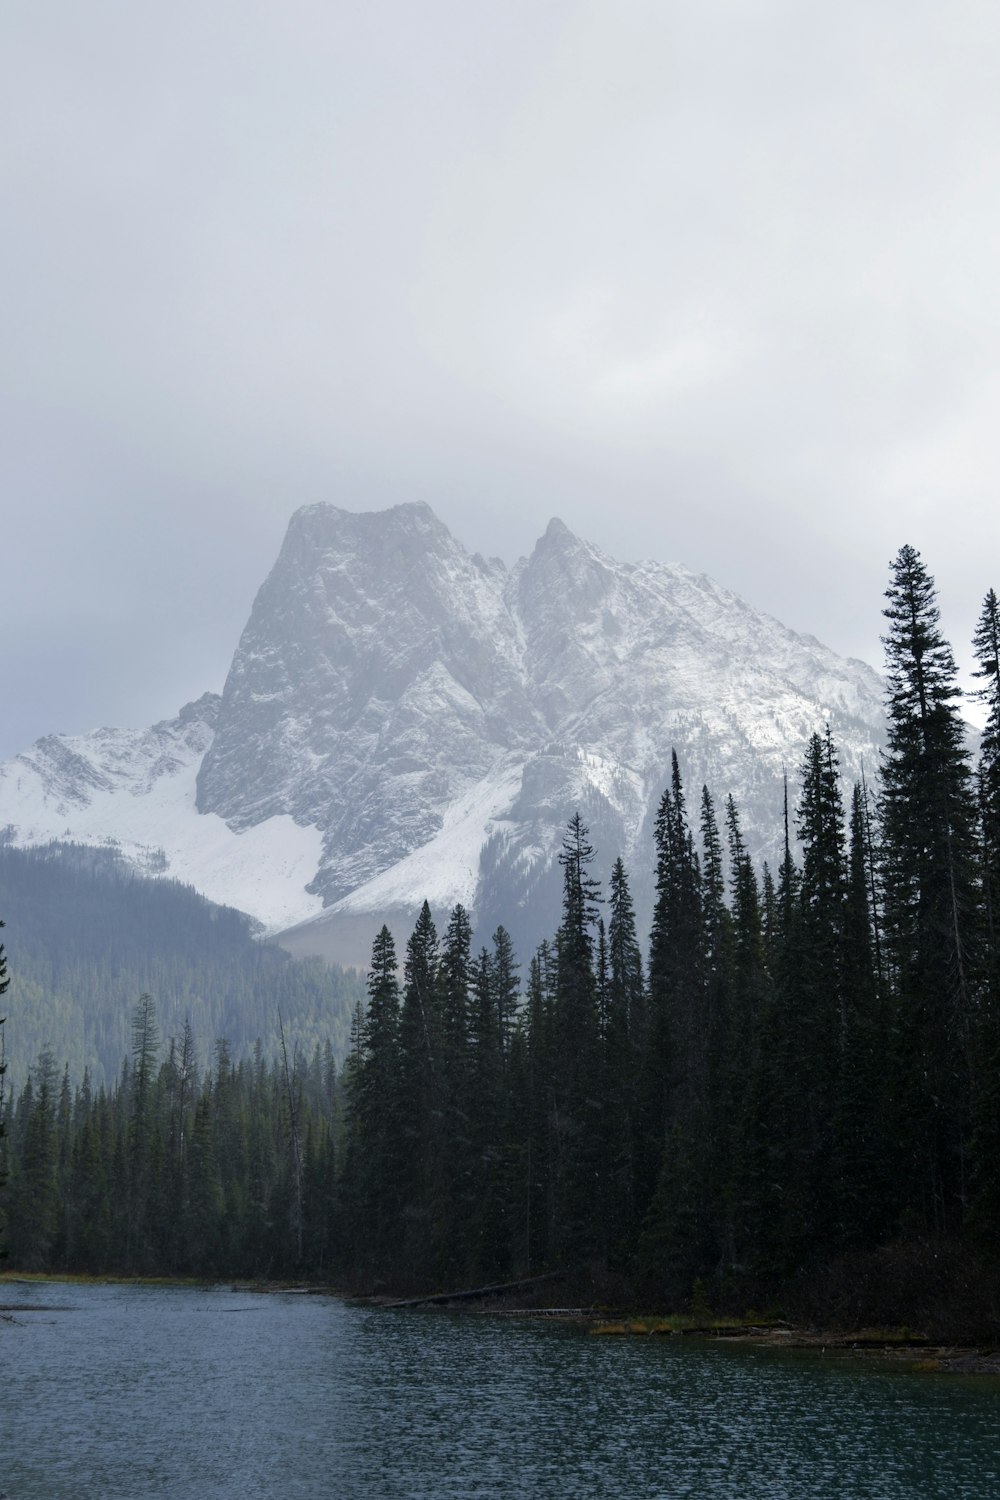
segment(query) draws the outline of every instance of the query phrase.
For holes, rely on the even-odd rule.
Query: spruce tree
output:
[[[520,1262],[526,1271],[549,1266],[556,1252],[556,1197],[558,1149],[562,1138],[557,1083],[561,1065],[556,1028],[556,962],[549,943],[543,941],[532,957],[529,967],[525,1014],[523,1018],[523,1046],[514,1050],[521,1067],[513,1070],[511,1097],[515,1105],[520,1091],[521,1108],[512,1107],[512,1117],[519,1134],[523,1213],[517,1216],[523,1227]]]
[[[983,883],[988,943],[990,974],[994,1003],[1000,1002],[1000,850],[1000,602],[991,588],[986,596],[973,639],[973,649],[977,664],[972,674],[982,683],[973,695],[985,708],[986,716],[981,739],[978,775],[978,785],[981,826]]]
[[[598,919],[599,885],[589,872],[595,856],[579,812],[570,821],[558,860],[563,872],[563,909],[556,947],[555,1030],[560,1069],[554,1079],[556,1090],[554,1171],[560,1253],[564,1261],[605,1251],[598,1242],[602,1193],[600,1145],[601,1130],[600,1047],[597,981],[594,962],[594,932]]]
[[[508,1055],[516,1023],[520,990],[518,974],[519,967],[510,935],[504,926],[499,925],[493,935],[493,950],[490,961],[491,977],[495,999],[496,1016],[499,1034],[499,1047],[501,1060],[504,1064]]]
[[[972,1138],[972,1221],[978,1234],[994,1243],[1000,1240],[1000,602],[992,589],[988,590],[972,642],[977,665],[973,675],[982,683],[974,694],[985,710],[977,777],[986,959],[986,977],[972,1033],[973,1061]]]
[[[884,613],[890,625],[884,641],[888,684],[888,747],[882,765],[882,874],[886,946],[893,992],[895,1139],[898,1143],[898,1208],[903,1222],[943,1233],[960,1225],[965,1187],[970,1075],[969,1034],[975,1005],[979,915],[975,834],[976,815],[953,653],[941,633],[933,581],[916,550],[904,545],[895,560]]]
[[[472,1113],[478,1102],[473,1095],[470,1047],[471,979],[471,925],[465,908],[459,903],[451,912],[445,936],[438,977],[441,1020],[441,1068],[438,1109],[441,1138],[438,1162],[440,1200],[433,1210],[439,1251],[439,1273],[449,1285],[462,1276],[468,1251],[466,1242],[468,1225],[472,1217],[473,1167]]]
[[[785,1059],[792,1065],[783,1081],[785,1107],[777,1132],[785,1155],[784,1208],[786,1240],[792,1263],[807,1256],[811,1247],[830,1243],[833,1237],[835,1156],[834,1143],[835,1093],[841,1065],[847,1010],[843,979],[846,877],[844,817],[837,756],[828,724],[824,735],[811,736],[802,770],[802,789],[797,815],[797,833],[802,849],[801,874],[786,962],[786,985],[783,1002],[786,1033],[792,1040]]]
[[[656,1185],[644,1236],[643,1255],[647,1271],[667,1286],[687,1286],[707,1253],[710,1214],[706,1200],[709,1142],[711,1020],[708,1014],[700,863],[689,826],[678,759],[673,751],[670,784],[661,798],[654,829],[656,853],[656,894],[650,942],[648,1043],[644,1068],[645,1117],[642,1130],[648,1149],[644,1172],[646,1192],[653,1181]]]
[[[484,947],[471,967],[472,996],[469,1037],[471,1052],[467,1112],[464,1130],[468,1138],[467,1170],[469,1179],[462,1207],[464,1220],[468,1227],[468,1266],[474,1280],[482,1282],[506,1274],[509,1244],[505,1176],[504,1061],[496,969],[490,952]]]
[[[871,905],[866,811],[862,786],[854,784],[849,825],[841,963],[842,1025],[836,1081],[833,1127],[833,1239],[838,1249],[878,1243],[889,1229],[884,1212],[887,1198],[885,1061],[887,1041],[874,944],[874,916]]]
[[[398,1246],[400,1202],[404,1189],[401,1147],[403,1128],[399,1105],[400,1081],[400,1004],[395,947],[389,928],[384,925],[374,939],[367,981],[368,1004],[357,1038],[357,1051],[349,1073],[348,1159],[345,1163],[345,1181],[350,1192],[349,1211],[352,1249],[357,1270],[376,1279],[387,1274]]]
[[[149,1259],[149,1245],[151,1197],[155,1187],[155,1175],[152,1169],[153,1141],[155,1128],[154,1095],[159,1033],[154,1002],[151,995],[144,993],[135,1006],[132,1025],[132,1063],[128,1155],[128,1239],[126,1258],[129,1268],[145,1269]]]
[[[0,1259],[7,1253],[3,1238],[5,1217],[3,1211],[2,1196],[6,1178],[3,1141],[5,1129],[4,1076],[6,1072],[4,1033],[5,1016],[0,1015]],[[10,982],[7,969],[4,947],[0,942],[0,1005]],[[0,919],[0,928],[6,925]]]
[[[752,1144],[747,1132],[748,1085],[754,1076],[759,1058],[759,1023],[767,986],[759,887],[742,834],[738,811],[731,794],[726,803],[726,824],[729,864],[730,916],[727,925],[725,1003],[716,1083],[720,1128],[717,1149],[720,1172],[717,1184],[721,1214],[719,1231],[721,1264],[731,1266],[739,1263],[752,1235],[754,1188],[748,1154]]]
[[[616,859],[609,882],[609,921],[607,939],[607,986],[606,1019],[603,1043],[604,1071],[604,1131],[606,1167],[604,1216],[606,1237],[617,1259],[634,1238],[637,1220],[636,1186],[639,1095],[638,1087],[639,1067],[645,1036],[645,991],[642,959],[637,938],[633,905],[623,861]]]
[[[401,1223],[404,1228],[396,1253],[397,1273],[412,1278],[415,1285],[437,1278],[438,1225],[436,1215],[442,1201],[443,1085],[441,990],[439,980],[439,940],[428,902],[424,902],[407,945],[400,1025],[400,1106],[404,1157]]]
[[[56,1112],[56,1069],[52,1052],[46,1050],[38,1056],[29,1084],[22,1093],[16,1117],[17,1169],[12,1177],[11,1249],[15,1264],[22,1270],[43,1271],[51,1269],[51,1254],[57,1227],[58,1207]]]

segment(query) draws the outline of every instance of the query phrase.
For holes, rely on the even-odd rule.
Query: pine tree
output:
[[[499,1032],[499,1046],[501,1061],[506,1062],[516,1024],[520,989],[518,974],[519,967],[516,958],[512,939],[504,926],[499,925],[493,935],[493,952],[491,958],[491,971],[496,1007],[496,1015]]]
[[[579,812],[570,821],[559,858],[563,874],[563,913],[556,946],[555,1030],[559,1061],[556,1092],[554,1173],[560,1250],[564,1260],[606,1251],[599,1241],[602,1191],[600,1147],[600,1046],[597,983],[594,962],[594,930],[598,919],[599,885],[589,873],[595,854]]]
[[[151,995],[144,993],[137,1002],[132,1021],[132,1061],[128,1164],[128,1219],[129,1229],[126,1257],[129,1267],[145,1269],[149,1258],[150,1197],[156,1183],[151,1166],[153,1150],[154,1118],[153,1101],[159,1034],[154,1002]]]
[[[605,1233],[616,1259],[622,1259],[635,1234],[638,1212],[636,1200],[637,1138],[639,1127],[639,1067],[645,1035],[645,990],[642,959],[637,938],[634,910],[623,861],[616,859],[609,882],[609,922],[607,938],[607,990],[605,1031],[603,1041],[604,1073],[604,1151],[606,1162]]]
[[[673,751],[671,782],[661,800],[654,828],[656,855],[656,894],[650,942],[649,975],[650,1050],[652,1067],[662,1087],[649,1125],[660,1140],[667,1123],[679,1122],[686,1132],[698,1128],[696,1120],[705,1102],[707,1083],[707,1028],[705,1015],[701,877],[699,862],[686,816],[685,800],[677,757]]]
[[[429,905],[425,900],[407,945],[400,1025],[400,1107],[402,1130],[404,1196],[401,1205],[401,1222],[406,1228],[397,1246],[396,1267],[419,1284],[437,1278],[438,1224],[435,1215],[442,1201],[441,1166],[443,1148],[443,1080],[441,990],[439,982],[439,942]]]
[[[6,1072],[6,1067],[3,1029],[6,1018],[0,1014],[0,1258],[6,1255],[7,1251],[3,1240],[4,1226],[4,1215],[2,1209],[2,1197],[6,1179],[4,1146],[3,1141],[5,1130],[4,1076]],[[0,942],[0,1005],[10,982],[7,969],[4,947]],[[0,919],[0,928],[6,925]]]
[[[439,1273],[447,1285],[462,1277],[468,1252],[468,1231],[473,1212],[473,1149],[472,1115],[478,1104],[473,1092],[470,1047],[471,978],[471,925],[465,908],[460,903],[451,911],[444,941],[438,977],[441,1020],[441,1062],[439,1116],[440,1144],[437,1163],[440,1200],[433,1206]]]
[[[970,1074],[969,1037],[975,1001],[979,917],[975,839],[976,812],[958,702],[960,697],[953,654],[940,632],[934,584],[915,549],[905,545],[895,560],[884,613],[890,625],[884,640],[888,682],[888,747],[882,765],[882,864],[886,945],[893,990],[895,1137],[900,1148],[896,1181],[900,1190],[899,1211],[907,1223],[945,1233],[960,1225],[965,1187]]]
[[[833,1122],[833,1238],[838,1249],[878,1243],[890,1227],[886,1222],[887,1178],[885,1155],[886,1123],[885,1072],[886,1035],[874,945],[874,918],[871,904],[866,811],[862,786],[853,787],[848,844],[841,959],[842,1019]]]
[[[726,967],[724,1012],[721,1018],[722,1041],[718,1055],[715,1089],[719,1132],[716,1144],[720,1212],[719,1241],[721,1263],[727,1267],[741,1263],[744,1249],[752,1242],[753,1204],[751,1198],[754,1188],[747,1157],[753,1141],[748,1135],[748,1091],[758,1067],[760,1020],[767,989],[759,887],[742,834],[737,808],[731,794],[726,803],[726,826],[729,862],[730,905],[725,951]]]
[[[471,967],[472,1001],[470,1020],[470,1075],[464,1131],[468,1138],[468,1186],[462,1210],[468,1229],[468,1265],[474,1280],[489,1281],[506,1273],[509,1244],[505,1177],[504,1058],[496,968],[490,952],[484,947]]]
[[[17,1118],[17,1171],[12,1177],[11,1250],[15,1264],[22,1270],[43,1271],[51,1268],[51,1256],[58,1218],[56,1110],[56,1070],[52,1053],[46,1050],[38,1056],[29,1085],[22,1093]]]
[[[679,764],[674,751],[670,783],[661,800],[654,828],[656,852],[656,894],[650,943],[648,1043],[644,1065],[645,1116],[642,1131],[648,1150],[643,1173],[645,1190],[657,1183],[644,1238],[644,1258],[649,1275],[685,1291],[708,1249],[710,1215],[707,1204],[709,1132],[711,1022],[707,1002],[701,870],[688,822]]]
[[[391,932],[384,924],[374,939],[367,981],[368,1004],[366,1013],[357,1017],[354,1054],[348,1071],[348,1121],[344,1187],[347,1198],[352,1255],[357,1271],[375,1279],[387,1276],[398,1249],[400,1204],[404,1190],[403,1123],[400,1110],[400,1001],[395,947]]]
[[[1000,1239],[1000,602],[991,588],[986,596],[973,639],[973,650],[978,665],[973,674],[982,683],[973,696],[985,707],[986,715],[981,739],[977,781],[985,936],[986,978],[972,1031],[973,1071],[972,1106],[972,1221],[979,1235],[995,1243]]]
[[[783,1157],[781,1173],[785,1246],[790,1266],[802,1261],[811,1247],[833,1241],[834,1189],[834,1112],[846,1027],[846,1003],[843,974],[846,875],[844,818],[837,757],[828,725],[824,735],[811,736],[802,769],[802,788],[797,815],[797,833],[802,849],[801,875],[786,952],[784,992],[782,998],[784,1067],[778,1081],[783,1105],[774,1124],[776,1145]]]
[[[983,887],[986,913],[990,975],[994,1004],[1000,1003],[1000,603],[991,588],[986,596],[973,639],[973,649],[978,666],[972,674],[983,683],[973,695],[986,709],[986,718],[981,738],[978,783],[982,844]]]
[[[510,1117],[516,1133],[515,1149],[520,1181],[515,1196],[520,1206],[516,1216],[519,1227],[519,1263],[526,1272],[550,1265],[556,1250],[556,1191],[558,1156],[561,1133],[556,1083],[561,1061],[556,1039],[556,965],[550,945],[543,941],[532,957],[529,968],[525,1014],[512,1048],[512,1074],[510,1090]]]

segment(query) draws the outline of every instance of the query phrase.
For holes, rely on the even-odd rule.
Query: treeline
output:
[[[564,1266],[614,1276],[665,1301],[686,1299],[700,1281],[721,1299],[896,1240],[999,1246],[1000,1220],[1000,604],[990,591],[974,639],[986,726],[975,771],[967,753],[954,658],[940,631],[933,584],[914,549],[901,549],[887,594],[888,744],[877,785],[843,789],[831,732],[814,734],[785,805],[785,850],[777,870],[752,868],[732,798],[718,809],[706,788],[691,807],[676,759],[655,823],[656,901],[648,952],[641,954],[625,867],[617,861],[605,892],[592,879],[593,849],[578,815],[562,847],[562,917],[521,974],[504,928],[475,954],[468,914],[456,907],[440,939],[426,903],[401,959],[386,928],[374,944],[365,1011],[356,1011],[350,1055],[339,1080],[322,1054],[272,1066],[221,1057],[200,1081],[183,1065],[184,1039],[156,1067],[137,1014],[130,1065],[112,1091],[72,1090],[44,1061],[9,1119],[11,1246],[17,1262],[245,1274],[335,1272],[359,1286],[411,1289],[484,1283]],[[36,1202],[49,1203],[44,1255],[21,1238]],[[113,1225],[98,1246],[83,1241],[96,1223]],[[109,1208],[97,1213],[86,1198],[97,1183]]]
[[[154,1001],[146,994],[133,1010],[131,1051],[114,1086],[93,1088],[88,1074],[74,1090],[67,1068],[59,1075],[51,1052],[43,1053],[5,1119],[10,1177],[6,1194],[6,1242],[11,1265],[23,1270],[176,1275],[265,1277],[331,1271],[335,1196],[333,1139],[336,1110],[336,1068],[331,1045],[268,1060],[259,1042],[253,1053],[235,1062],[225,1041],[217,1044],[212,1068],[200,1073],[191,1026],[162,1049]]]
[[[820,1261],[912,1236],[993,1240],[1000,1236],[1000,1053],[997,926],[1000,904],[1000,606],[988,593],[974,642],[987,718],[977,774],[969,763],[953,654],[940,632],[933,584],[914,549],[901,549],[887,594],[888,745],[878,787],[843,788],[830,731],[812,736],[791,807],[786,793],[784,855],[777,870],[753,871],[732,799],[719,811],[705,788],[692,815],[676,760],[655,821],[656,899],[647,963],[640,954],[626,873],[619,860],[604,894],[590,877],[593,851],[578,817],[563,844],[562,925],[529,963],[524,1004],[517,1010],[504,932],[492,952],[470,958],[466,916],[454,912],[441,951],[426,908],[407,947],[401,987],[388,932],[374,946],[367,1017],[349,1078],[351,1104],[343,1167],[345,1248],[353,1271],[397,1285],[487,1280],[562,1264],[613,1268],[666,1297],[687,1296],[695,1280],[727,1285],[777,1283]]]
[[[138,994],[153,993],[164,1032],[178,1036],[189,1017],[200,1056],[206,1056],[217,1037],[226,1037],[237,1056],[261,1039],[268,1057],[278,1049],[277,1012],[282,1012],[288,1045],[309,1052],[329,1039],[338,1058],[347,1052],[352,1012],[363,993],[362,977],[314,959],[296,960],[275,945],[255,938],[250,920],[238,911],[211,903],[189,887],[172,880],[138,877],[114,850],[56,843],[31,850],[0,845],[0,910],[8,924],[10,966],[16,977],[16,1025],[8,1028],[10,1080],[21,1087],[36,1056],[49,1049],[78,1082],[87,1068],[93,1085],[112,1084],[130,1047],[130,1017]]]

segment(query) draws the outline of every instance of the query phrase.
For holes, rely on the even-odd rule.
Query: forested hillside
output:
[[[355,972],[331,969],[317,960],[295,961],[276,946],[255,940],[249,920],[236,910],[216,906],[176,881],[140,879],[112,851],[56,844],[28,851],[0,845],[0,911],[5,919],[9,966],[15,981],[9,996],[11,1013],[5,1030],[10,1082],[23,1083],[37,1055],[46,1049],[79,1080],[87,1067],[94,1083],[114,1079],[130,1049],[131,1011],[142,992],[154,995],[164,1034],[179,1036],[189,1017],[199,1056],[207,1059],[219,1037],[226,1038],[237,1057],[260,1039],[267,1057],[277,1052],[279,1010],[289,1044],[311,1051],[317,1041],[330,1042],[338,1058],[346,1052],[352,1009],[364,990]]]
[[[640,950],[626,868],[618,859],[606,890],[598,886],[589,832],[577,814],[562,841],[562,920],[521,973],[504,928],[476,955],[468,913],[456,905],[440,938],[426,902],[401,958],[388,928],[379,933],[341,1077],[322,1048],[236,1065],[223,1047],[207,1073],[195,1074],[186,1042],[162,1049],[148,1002],[134,1010],[129,1069],[110,1092],[61,1083],[53,1059],[43,1057],[9,1117],[13,1257],[18,1265],[237,1274],[340,1274],[361,1288],[423,1289],[475,1285],[562,1268],[593,1285],[676,1305],[705,1299],[742,1309],[801,1285],[839,1286],[850,1316],[1000,1331],[1000,605],[988,594],[974,644],[986,721],[978,767],[968,757],[953,655],[939,628],[933,585],[914,549],[901,549],[886,606],[889,743],[876,795],[866,782],[843,786],[834,736],[819,726],[786,792],[786,844],[777,870],[753,867],[731,796],[719,808],[707,786],[690,801],[676,756],[653,831],[657,899],[647,955]]]

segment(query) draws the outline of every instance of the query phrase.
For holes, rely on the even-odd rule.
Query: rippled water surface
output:
[[[186,1500],[427,1497],[720,1497],[737,1500],[987,1500],[1000,1494],[1000,1389],[995,1381],[912,1375],[890,1368],[668,1339],[599,1339],[575,1329],[524,1321],[352,1308],[324,1298],[208,1290],[7,1284],[2,1299],[38,1305],[0,1326],[0,1493],[8,1500],[142,1500],[151,1495]]]

